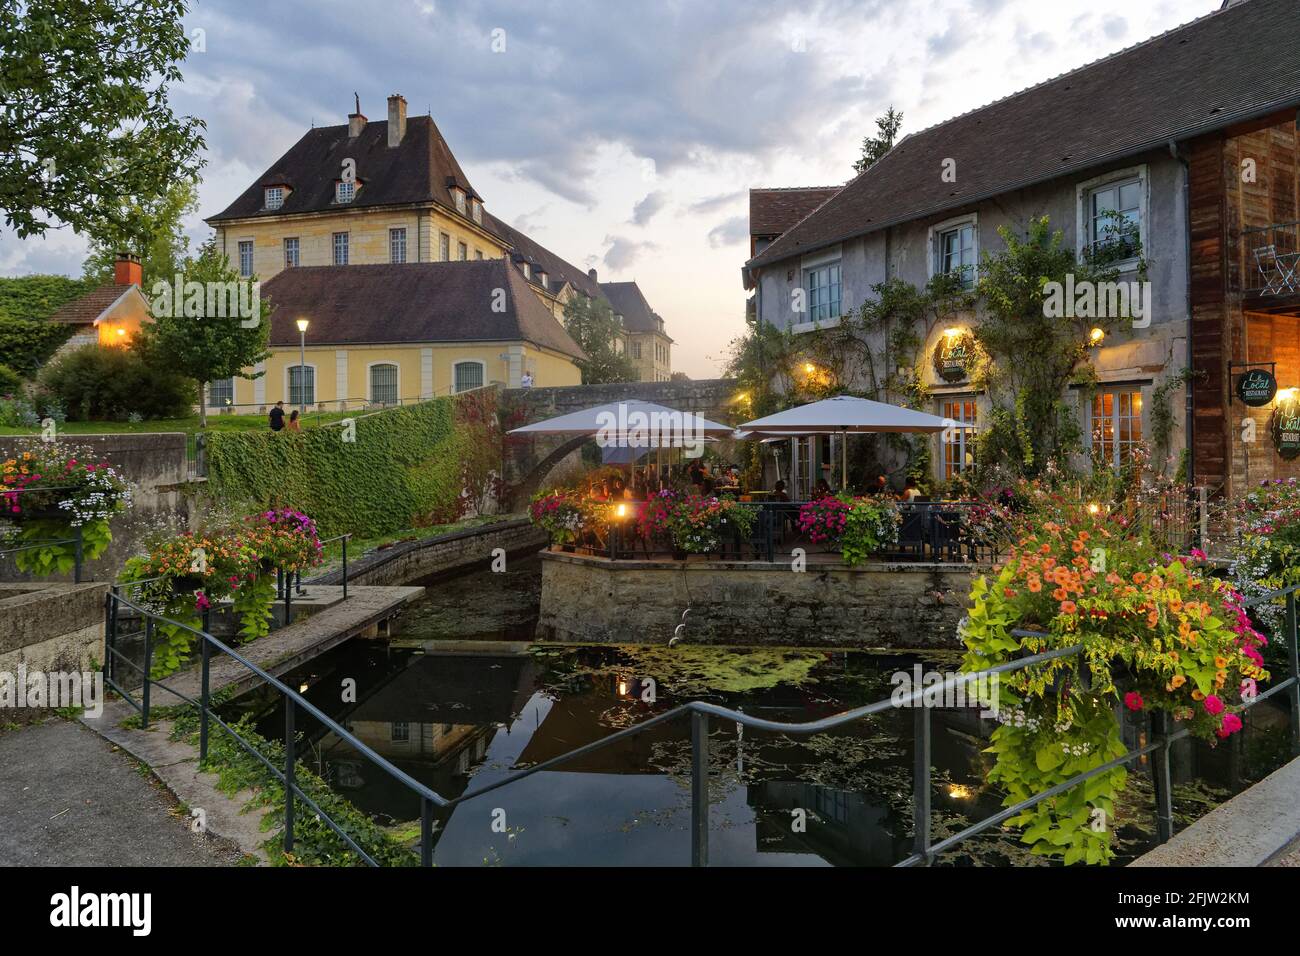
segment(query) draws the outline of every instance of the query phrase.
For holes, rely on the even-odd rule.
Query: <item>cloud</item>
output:
[[[653,242],[636,240],[620,236],[606,235],[604,242],[610,245],[603,258],[604,265],[615,272],[619,272],[629,267],[642,258],[644,253],[657,249],[657,245]]]
[[[1103,22],[1102,29],[1107,38],[1114,40],[1120,40],[1124,38],[1128,31],[1127,21],[1123,17],[1117,16],[1107,18]]]
[[[689,205],[686,210],[691,214],[702,215],[709,215],[717,212],[736,202],[748,197],[748,190],[742,189],[732,192],[728,192],[699,199]]]
[[[717,248],[738,244],[748,239],[749,235],[749,227],[748,216],[737,216],[728,219],[710,230],[707,236],[710,247]]]
[[[653,191],[635,204],[631,221],[635,226],[646,226],[650,221],[667,203],[668,197],[664,191]]]

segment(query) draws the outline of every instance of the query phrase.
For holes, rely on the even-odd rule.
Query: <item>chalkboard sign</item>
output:
[[[1277,380],[1271,371],[1264,369],[1250,369],[1240,376],[1237,382],[1237,394],[1241,401],[1248,406],[1255,407],[1262,407],[1268,405],[1273,399],[1277,391]]]
[[[1278,404],[1274,411],[1272,421],[1272,439],[1277,452],[1283,459],[1290,460],[1300,457],[1300,398],[1292,397]]]
[[[974,337],[968,332],[962,332],[956,335],[945,334],[936,345],[933,358],[933,364],[937,376],[945,382],[954,383],[966,380],[974,357],[975,342]]]

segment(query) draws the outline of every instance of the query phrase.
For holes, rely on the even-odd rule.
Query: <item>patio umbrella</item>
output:
[[[734,428],[699,416],[642,400],[629,400],[621,402],[613,402],[566,414],[511,430],[509,434],[556,435],[605,435],[615,446],[650,447],[652,437],[668,438],[658,444],[673,447],[702,438],[732,436]]]
[[[841,435],[842,473],[847,485],[847,433],[938,433],[951,426],[951,421],[924,412],[851,396],[837,396],[793,408],[742,424],[739,428],[741,432],[763,437],[798,436],[837,433]]]

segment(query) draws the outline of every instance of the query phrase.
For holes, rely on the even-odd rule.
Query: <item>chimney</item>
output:
[[[588,270],[588,276],[591,281],[596,282],[598,281],[597,276],[597,271],[594,267]]]
[[[406,120],[407,102],[401,94],[393,94],[388,99],[388,148],[399,146],[404,137],[406,129]]]
[[[115,261],[114,280],[115,284],[123,286],[130,285],[140,286],[142,282],[142,266],[138,256],[125,252],[119,252]]]
[[[357,138],[363,130],[367,122],[367,118],[361,113],[359,105],[359,95],[354,92],[355,112],[348,115],[349,139]]]

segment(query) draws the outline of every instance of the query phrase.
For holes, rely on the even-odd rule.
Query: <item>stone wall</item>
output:
[[[404,585],[437,575],[486,563],[492,559],[494,549],[503,548],[508,556],[534,553],[547,545],[547,536],[525,519],[501,522],[415,541],[401,543],[349,560],[348,584],[379,585]],[[343,579],[339,569],[316,577],[314,584],[339,584]]]
[[[25,663],[29,670],[60,670],[83,671],[104,661],[104,602],[107,589],[105,584],[11,584],[0,584],[0,671],[14,672],[20,663]]]
[[[185,433],[170,433],[122,433],[65,436],[62,440],[71,445],[88,447],[95,458],[106,460],[132,484],[132,508],[112,521],[113,542],[101,558],[85,564],[82,580],[114,580],[126,559],[142,550],[143,537],[151,530],[168,524],[178,531],[189,527],[195,504],[186,493],[185,483],[190,480]],[[15,436],[2,436],[0,440],[0,460],[10,457],[34,439],[25,439]],[[24,580],[26,576],[16,572],[11,557],[0,558],[0,580]]]
[[[972,567],[935,564],[873,564],[851,569],[843,566],[813,566],[799,574],[787,566],[755,562],[690,561],[686,562],[617,561],[546,551],[544,557],[539,635],[547,639],[621,643],[661,643],[669,641],[689,606],[683,638],[697,644],[844,646],[902,649],[961,647],[955,628],[966,611]]]

